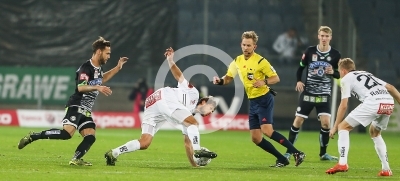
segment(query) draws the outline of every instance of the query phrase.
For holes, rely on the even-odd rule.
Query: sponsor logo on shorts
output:
[[[76,117],[75,116],[71,116],[70,119],[71,121],[75,121],[76,119]]]
[[[377,114],[382,114],[391,115],[393,112],[394,108],[394,104],[392,104],[380,103],[379,108],[377,112]]]

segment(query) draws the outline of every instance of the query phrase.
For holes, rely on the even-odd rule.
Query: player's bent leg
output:
[[[198,123],[197,121],[188,110],[178,109],[172,113],[172,117],[180,122],[182,122],[183,128],[184,126],[183,134],[187,135],[191,141],[192,147],[194,151],[194,156],[197,158],[203,157],[210,158],[216,158],[217,154],[213,152],[201,149],[200,142],[201,141],[198,127]]]
[[[283,167],[287,165],[289,165],[289,161],[273,146],[270,142],[263,138],[263,134],[261,130],[262,129],[251,129],[255,127],[251,126],[250,132],[251,136],[252,142],[265,151],[275,156],[276,158],[277,159],[275,164],[270,166],[271,167]]]
[[[96,140],[95,135],[95,127],[96,127],[95,123],[91,121],[87,121],[87,122],[80,125],[83,125],[79,127],[79,131],[83,139],[76,149],[73,157],[69,163],[70,165],[83,166],[92,166],[92,163],[84,161],[82,158],[89,150]]]
[[[338,126],[338,151],[340,156],[339,158],[339,162],[333,167],[325,171],[327,172],[324,173],[330,174],[334,174],[338,172],[347,172],[349,168],[347,161],[348,159],[348,155],[350,143],[349,138],[349,132],[353,129],[353,125],[354,127],[360,124],[353,119],[349,117],[345,117],[347,118],[341,122]]]
[[[60,129],[55,128],[47,130],[42,131],[38,133],[32,132],[33,131],[30,132],[25,136],[21,139],[18,145],[18,149],[22,149],[26,146],[34,141],[41,139],[50,139],[67,140],[71,138],[74,133],[76,129],[74,126],[70,125],[64,125],[62,130]]]
[[[381,135],[381,128],[379,127],[375,124],[376,122],[374,121],[370,126],[369,132],[374,143],[374,146],[377,154],[381,162],[382,168],[380,172],[377,174],[380,176],[392,176],[392,173],[388,162],[387,149],[386,144]]]
[[[157,127],[149,124],[143,123],[141,127],[142,127],[142,133],[140,139],[133,140],[129,141],[123,145],[120,146],[116,148],[110,150],[105,153],[106,165],[109,166],[115,166],[115,162],[117,161],[117,157],[121,154],[132,152],[139,150],[146,150],[150,145],[154,136],[157,131]]]
[[[302,152],[296,149],[293,145],[293,144],[288,141],[283,135],[278,132],[273,130],[273,128],[272,124],[262,124],[261,127],[262,132],[273,140],[279,143],[285,147],[289,150],[289,153],[293,153],[293,155],[295,159],[295,166],[297,166],[301,164],[303,162],[306,155]]]

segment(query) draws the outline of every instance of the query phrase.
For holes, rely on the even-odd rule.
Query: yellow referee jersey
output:
[[[238,74],[243,84],[248,97],[250,99],[259,97],[267,93],[269,90],[266,85],[258,88],[253,87],[253,83],[257,80],[263,80],[269,77],[278,76],[275,70],[267,60],[258,54],[254,52],[252,56],[247,60],[245,60],[244,55],[237,56],[230,64],[226,75],[234,78]]]

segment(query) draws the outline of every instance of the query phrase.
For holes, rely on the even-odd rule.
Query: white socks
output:
[[[347,163],[348,154],[349,150],[349,131],[345,130],[339,130],[338,133],[338,145],[339,157],[339,164],[342,165],[346,165]]]
[[[347,164],[347,161],[349,149],[349,131],[345,130],[340,130],[338,133],[339,136],[338,141],[338,149],[340,157],[339,158],[339,165],[343,165]],[[382,165],[382,170],[390,170],[389,163],[388,164],[387,150],[386,145],[381,135],[372,138],[373,141],[375,145],[376,154],[377,153]]]
[[[192,144],[193,150],[200,150],[200,134],[197,126],[195,125],[191,125],[187,127],[187,131],[189,139],[190,139]]]
[[[137,140],[132,140],[123,145],[112,150],[112,153],[115,158],[119,156],[120,154],[132,152],[140,149],[140,142]]]
[[[382,170],[390,170],[389,163],[388,164],[387,150],[386,145],[381,135],[374,137],[372,139],[375,145],[375,149],[378,156],[381,161],[382,166]]]

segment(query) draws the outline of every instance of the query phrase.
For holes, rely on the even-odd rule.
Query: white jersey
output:
[[[185,79],[180,83],[179,82],[177,88],[165,87],[159,89],[145,99],[145,108],[142,121],[142,134],[149,134],[154,136],[156,133],[162,126],[165,122],[169,122],[177,128],[181,129],[183,135],[188,135],[186,127],[182,125],[185,119],[193,114],[195,110],[197,103],[199,99],[199,91]]]
[[[380,130],[385,130],[388,124],[391,113],[392,114],[394,107],[394,102],[393,97],[389,93],[385,87],[387,83],[376,77],[370,73],[365,71],[351,71],[342,78],[341,83],[342,99],[350,97],[352,95],[362,102],[362,103],[352,110],[344,120],[353,127],[355,127],[361,124],[365,127],[371,124],[376,128]]]
[[[199,91],[185,79],[180,83],[178,82],[177,88],[171,88],[175,91],[177,98],[177,100],[181,103],[193,113],[199,99]]]
[[[352,71],[347,74],[341,79],[341,85],[342,99],[351,97],[352,95],[362,102],[366,100],[370,101],[389,100],[393,99],[385,87],[386,82],[376,77],[372,74],[368,72],[364,71]]]
[[[178,84],[177,88],[173,88],[169,87],[160,88],[147,98],[145,102],[144,121],[146,123],[154,126],[167,120],[180,124],[185,120],[183,119],[194,113],[199,97],[199,91],[193,86],[185,79],[185,80]],[[174,117],[173,114],[176,110],[182,110],[186,113],[182,113],[178,115],[183,117]]]

